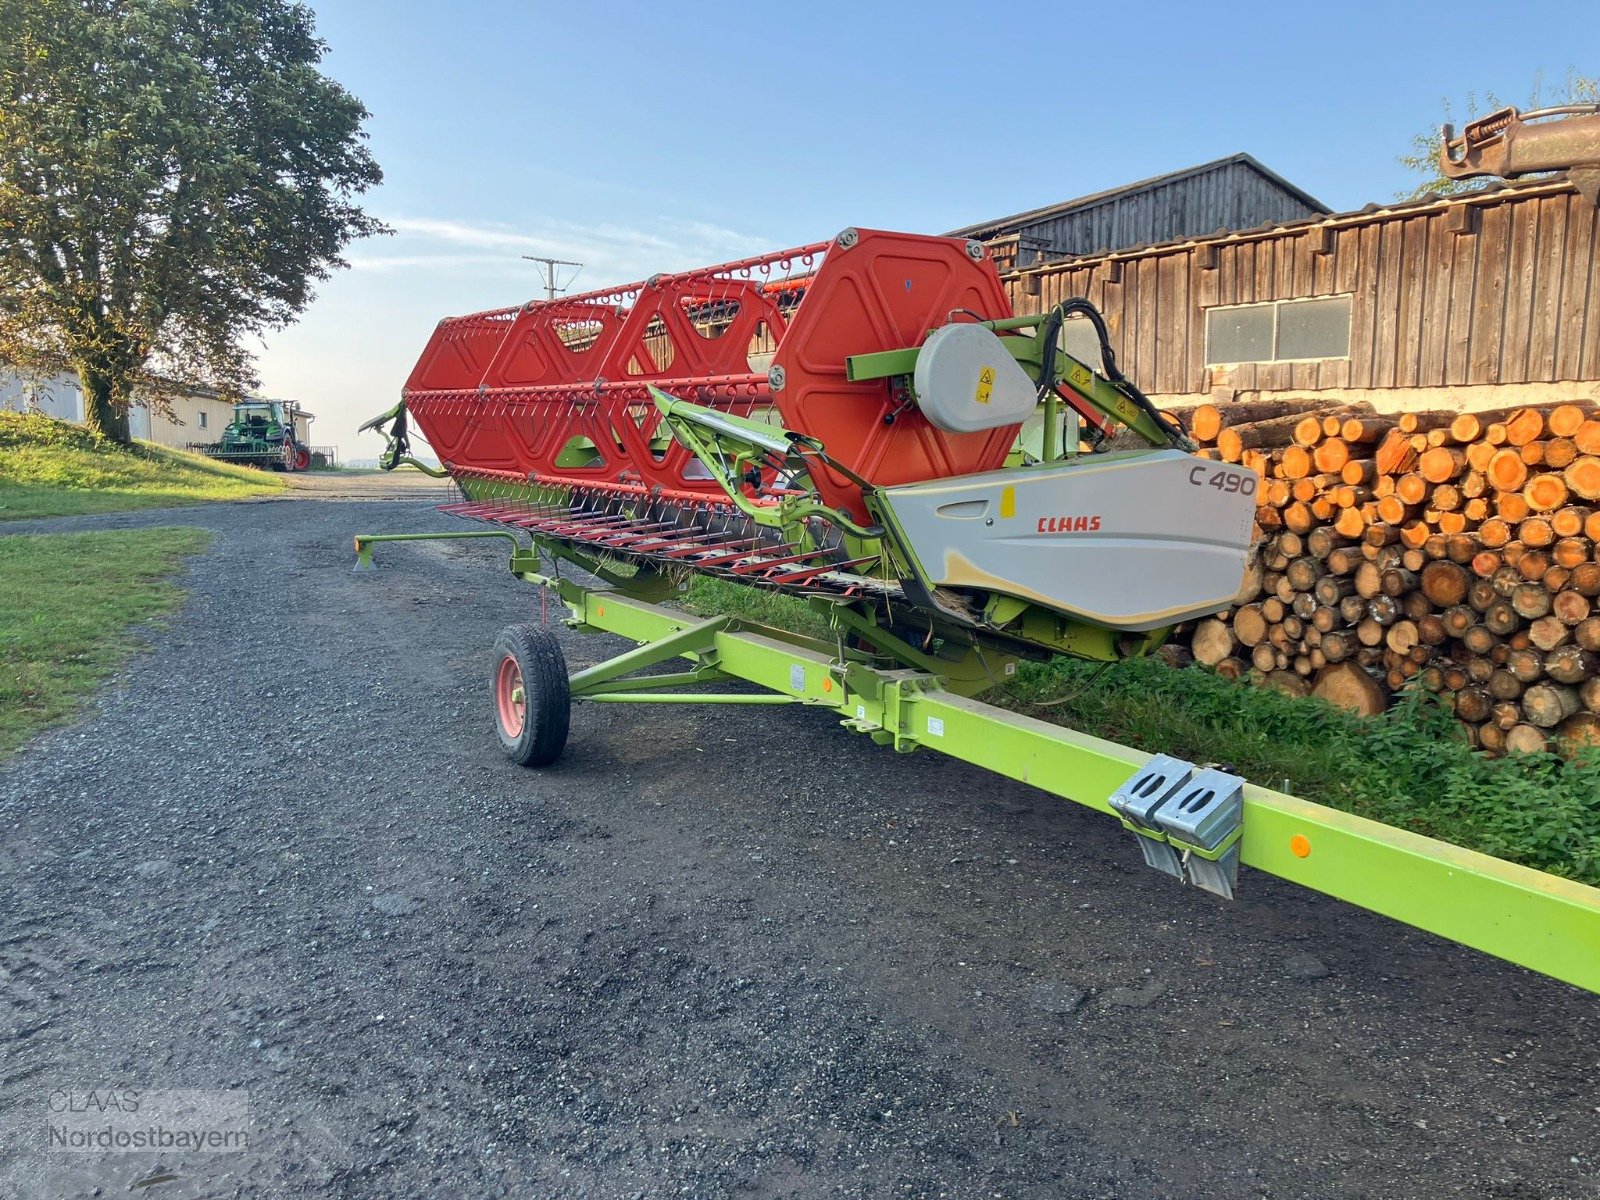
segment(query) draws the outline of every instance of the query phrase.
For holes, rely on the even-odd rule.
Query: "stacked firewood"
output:
[[[1258,551],[1231,609],[1182,631],[1195,659],[1225,676],[1256,681],[1297,694],[1313,693],[1366,714],[1381,711],[1395,692],[1413,682],[1445,697],[1477,746],[1491,753],[1545,749],[1556,738],[1600,743],[1600,414],[1593,405],[1566,404],[1472,413],[1433,411],[1381,415],[1364,405],[1333,407],[1309,401],[1203,405],[1184,415],[1204,456],[1253,468],[1258,477]]]

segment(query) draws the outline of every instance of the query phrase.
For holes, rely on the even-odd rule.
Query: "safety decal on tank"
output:
[[[989,405],[996,378],[996,372],[993,367],[985,365],[980,369],[977,387],[974,398],[976,403],[984,405]]]

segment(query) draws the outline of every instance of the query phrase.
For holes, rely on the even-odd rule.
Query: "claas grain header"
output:
[[[550,765],[566,748],[572,703],[801,704],[831,710],[844,725],[900,752],[932,747],[1112,815],[1130,832],[1150,867],[1231,898],[1242,861],[1592,988],[1600,987],[1600,892],[1249,785],[1225,770],[1143,753],[989,706],[974,698],[1006,682],[1021,659],[1065,655],[1104,662],[1151,653],[1178,622],[1225,609],[1237,593],[1251,547],[1257,477],[1248,469],[1196,457],[1184,431],[1119,372],[1109,331],[1087,301],[1069,301],[1039,315],[1015,316],[980,242],[850,228],[828,241],[614,288],[448,319],[437,326],[393,409],[367,424],[388,436],[381,466],[416,465],[410,438],[420,431],[460,493],[443,510],[491,527],[474,533],[358,535],[358,567],[369,568],[378,541],[470,536],[508,539],[512,572],[559,595],[574,629],[619,633],[637,648],[572,674],[548,628],[521,624],[500,633],[490,676],[500,745],[523,765]],[[727,615],[698,619],[672,603],[697,575],[794,596],[814,608],[829,636],[812,636]]]

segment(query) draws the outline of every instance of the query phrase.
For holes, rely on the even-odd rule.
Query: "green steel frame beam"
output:
[[[1152,756],[1102,739],[1002,710],[946,691],[938,677],[915,669],[884,670],[858,661],[840,661],[835,646],[731,618],[700,622],[684,613],[605,590],[587,590],[562,580],[574,628],[612,633],[646,645],[613,661],[632,663],[613,672],[608,663],[577,673],[574,683],[616,679],[623,671],[681,653],[713,665],[722,678],[739,678],[767,689],[768,697],[654,693],[596,693],[589,699],[692,703],[804,703],[836,710],[845,725],[901,752],[928,747],[1108,815],[1110,796]],[[1242,861],[1249,866],[1594,992],[1600,992],[1600,890],[1257,786],[1245,785]],[[518,572],[532,582],[553,583],[531,570]],[[671,676],[640,680],[659,687]]]

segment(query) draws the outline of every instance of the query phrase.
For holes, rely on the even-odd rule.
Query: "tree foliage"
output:
[[[368,112],[356,98],[318,69],[326,50],[306,5],[280,0],[0,0],[0,355],[27,369],[77,372],[90,425],[126,441],[126,408],[135,386],[143,399],[201,385],[233,394],[254,384],[251,342],[301,313],[351,240],[383,229],[356,201],[382,178],[361,129]]]
[[[1491,91],[1479,96],[1473,92],[1467,92],[1463,115],[1457,117],[1455,107],[1449,97],[1442,99],[1443,120],[1429,131],[1415,135],[1411,140],[1411,151],[1398,156],[1399,164],[1425,177],[1416,188],[1400,194],[1399,199],[1418,199],[1481,190],[1489,181],[1480,178],[1452,180],[1441,172],[1438,166],[1442,144],[1441,125],[1447,123],[1459,127],[1486,114],[1510,106]],[[1600,78],[1583,76],[1569,69],[1560,87],[1547,90],[1541,77],[1536,79],[1528,102],[1522,106],[1524,111],[1570,104],[1600,103]]]

